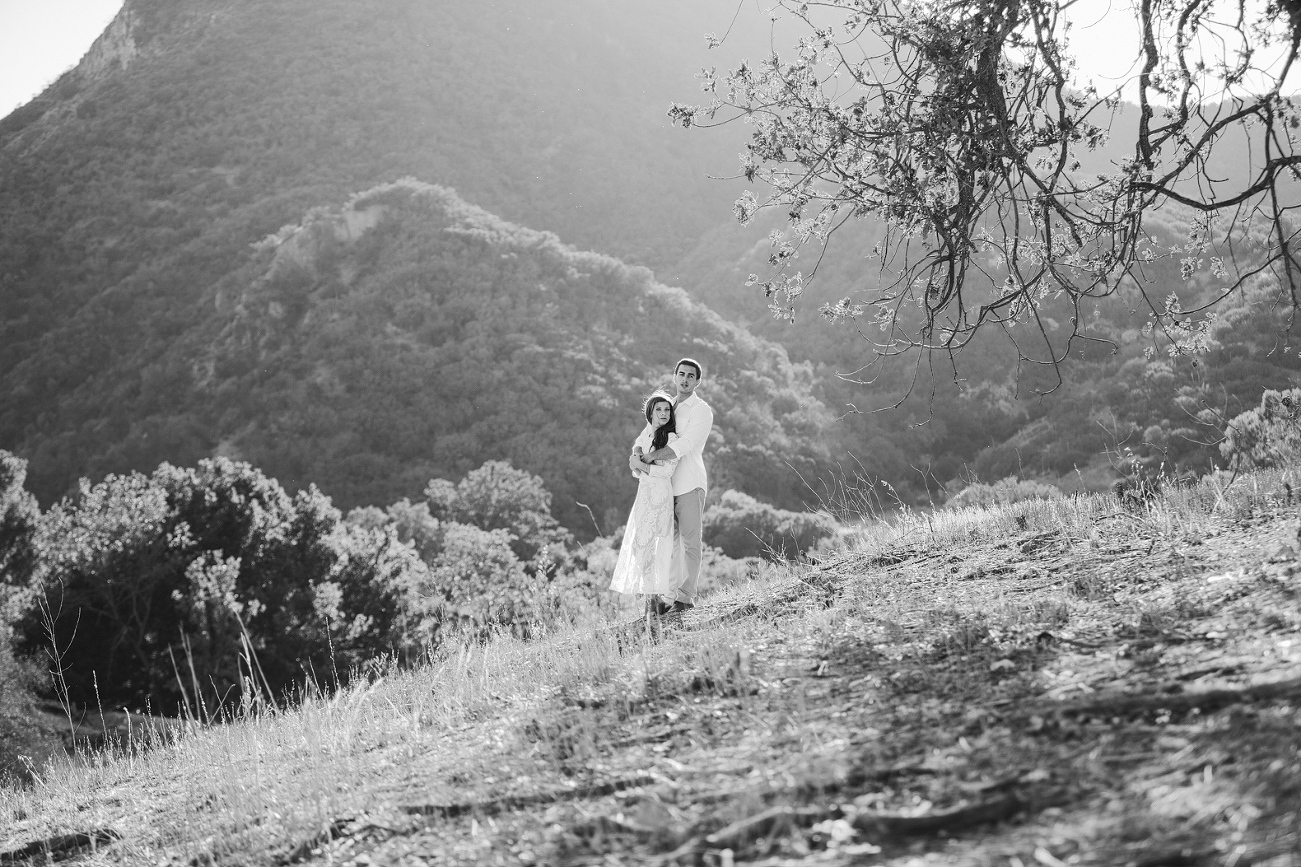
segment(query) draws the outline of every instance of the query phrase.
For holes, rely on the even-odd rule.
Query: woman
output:
[[[673,593],[676,587],[672,570],[675,545],[672,486],[670,482],[678,459],[647,463],[640,456],[665,446],[677,437],[671,396],[658,390],[645,401],[644,412],[649,425],[637,439],[634,449],[634,474],[639,478],[639,487],[626,527],[610,587],[617,592],[646,595],[649,610],[654,595]]]

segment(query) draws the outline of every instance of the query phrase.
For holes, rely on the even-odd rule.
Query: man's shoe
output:
[[[675,601],[669,609],[669,613],[674,614],[680,614],[694,608],[693,604],[680,601]]]
[[[655,616],[663,616],[673,610],[673,606],[656,597],[653,597],[647,600],[647,614]]]

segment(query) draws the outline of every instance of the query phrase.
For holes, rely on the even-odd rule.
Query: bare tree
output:
[[[1080,303],[1112,295],[1127,275],[1152,258],[1179,257],[1184,271],[1208,266],[1224,283],[1221,299],[1261,273],[1275,278],[1295,309],[1298,283],[1297,233],[1286,186],[1297,174],[1299,108],[1285,91],[1301,39],[1301,4],[1296,0],[1137,0],[1132,17],[1113,9],[1109,26],[1138,27],[1140,38],[1132,89],[1101,92],[1076,74],[1062,0],[777,0],[774,22],[799,25],[792,52],[703,74],[708,104],[671,106],[671,119],[689,128],[744,120],[754,126],[742,174],[766,189],[762,197],[748,191],[735,205],[743,223],[764,208],[785,209],[789,227],[772,235],[772,275],[750,279],[764,288],[776,313],[790,316],[832,237],[849,219],[874,218],[886,231],[875,251],[881,278],[865,296],[822,306],[825,317],[854,319],[878,356],[919,348],[953,354],[988,326],[1040,334],[1035,361],[1056,367],[1081,332]],[[1177,249],[1158,247],[1146,222],[1162,206],[1191,214],[1192,229]],[[1153,318],[1177,341],[1191,314],[1173,299],[1147,298]],[[1073,308],[1069,334],[1049,341],[1042,316],[1049,299]],[[1218,178],[1209,160],[1229,142],[1239,153],[1246,142],[1250,163]],[[1212,240],[1229,245],[1249,264],[1231,271],[1218,256],[1204,256]],[[815,254],[810,272],[795,270],[801,250]]]

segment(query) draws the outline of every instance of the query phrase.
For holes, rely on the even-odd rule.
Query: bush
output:
[[[503,461],[488,461],[455,485],[445,479],[433,479],[425,489],[428,513],[436,520],[472,525],[484,531],[505,530],[511,535],[511,546],[521,560],[532,560],[545,548],[564,548],[571,540],[570,534],[562,529],[551,513],[551,496],[540,477],[514,467]]]
[[[29,778],[30,763],[40,765],[51,754],[62,749],[61,739],[37,713],[34,698],[39,679],[36,664],[14,657],[12,624],[32,605],[33,596],[29,585],[39,562],[37,540],[40,513],[35,497],[24,488],[27,461],[0,449],[0,784],[6,777]]]
[[[502,529],[484,530],[468,524],[450,523],[445,530],[442,550],[431,566],[422,627],[431,640],[449,628],[481,634],[496,626],[505,626],[524,633],[530,620],[536,619],[537,589],[511,547],[511,535]]]
[[[11,630],[0,620],[0,786],[6,783],[6,777],[28,779],[31,766],[41,766],[47,757],[62,750],[62,740],[52,726],[38,714],[33,698],[37,677],[34,665],[25,664],[14,657],[11,645]]]
[[[27,611],[20,624],[23,645],[34,650],[52,633],[73,701],[89,704],[150,701],[161,710],[178,706],[186,687],[206,693],[209,702],[241,695],[244,642],[254,650],[259,676],[276,694],[307,673],[344,669],[376,654],[401,646],[408,621],[404,607],[409,587],[425,570],[412,549],[398,541],[392,530],[346,525],[326,497],[312,486],[291,498],[278,483],[247,464],[220,459],[201,461],[195,470],[162,465],[154,474],[111,475],[95,486],[83,479],[77,495],[53,507],[40,521],[37,606]]]
[[[718,549],[707,545],[703,547],[700,580],[700,591],[702,595],[711,593],[749,581],[761,573],[763,560],[757,557],[748,557],[737,559],[729,557]]]
[[[428,504],[424,502],[413,504],[405,498],[387,508],[387,516],[397,533],[400,540],[413,546],[418,555],[428,564],[432,565],[443,548],[444,526],[432,516]]]
[[[1241,469],[1282,467],[1294,463],[1301,454],[1301,389],[1294,388],[1282,391],[1264,390],[1259,407],[1240,414],[1229,422],[1220,449],[1222,456],[1233,466]]]
[[[835,519],[823,513],[795,512],[775,508],[741,492],[729,490],[722,495],[719,503],[707,510],[704,517],[704,540],[733,559],[779,554],[796,556],[811,549],[824,539],[834,536],[839,526]]]
[[[986,507],[1009,504],[1035,499],[1051,499],[1063,496],[1061,490],[1052,485],[1033,480],[1022,480],[1010,476],[991,485],[977,482],[969,485],[946,502],[946,508]]]
[[[420,641],[435,644],[452,635],[481,636],[503,627],[522,637],[568,612],[588,607],[597,599],[596,580],[584,569],[585,559],[568,550],[572,537],[559,527],[550,511],[551,499],[540,478],[499,461],[489,461],[457,483],[435,478],[426,486],[427,501],[413,504],[405,498],[382,511],[374,507],[353,510],[347,522],[370,528],[387,527],[422,559],[428,571],[412,585],[411,607],[414,630]]]
[[[0,584],[12,587],[27,587],[37,564],[36,532],[40,514],[36,498],[24,488],[27,464],[25,460],[0,449]]]

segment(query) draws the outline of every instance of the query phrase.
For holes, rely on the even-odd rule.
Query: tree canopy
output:
[[[778,313],[793,317],[797,300],[818,269],[798,266],[802,250],[820,262],[828,241],[851,220],[870,217],[882,228],[873,252],[879,275],[863,285],[862,295],[822,305],[824,316],[856,320],[879,356],[918,348],[952,354],[988,327],[1008,332],[1022,357],[1055,366],[1089,334],[1082,305],[1111,296],[1127,282],[1137,287],[1152,318],[1178,348],[1196,340],[1189,317],[1263,274],[1275,278],[1282,301],[1296,308],[1299,266],[1295,225],[1298,106],[1287,90],[1301,37],[1301,6],[1279,0],[1140,0],[1132,11],[1140,36],[1134,79],[1102,91],[1077,73],[1065,3],[1054,0],[828,0],[816,3],[782,0],[773,8],[774,42],[793,23],[801,31],[792,51],[703,73],[706,105],[672,105],[669,115],[682,126],[717,125],[743,118],[753,129],[741,172],[765,192],[743,194],[734,211],[743,223],[768,207],[787,214],[786,230],[772,232],[771,274],[749,278],[763,287]],[[1156,259],[1175,259],[1185,274],[1209,270],[1218,285],[1191,301],[1147,295],[1140,272]],[[1149,222],[1157,209],[1181,208],[1190,227],[1182,244],[1167,246],[1154,237]],[[1048,315],[1069,318],[1071,328],[1050,337]],[[1232,165],[1215,158],[1233,150]]]

